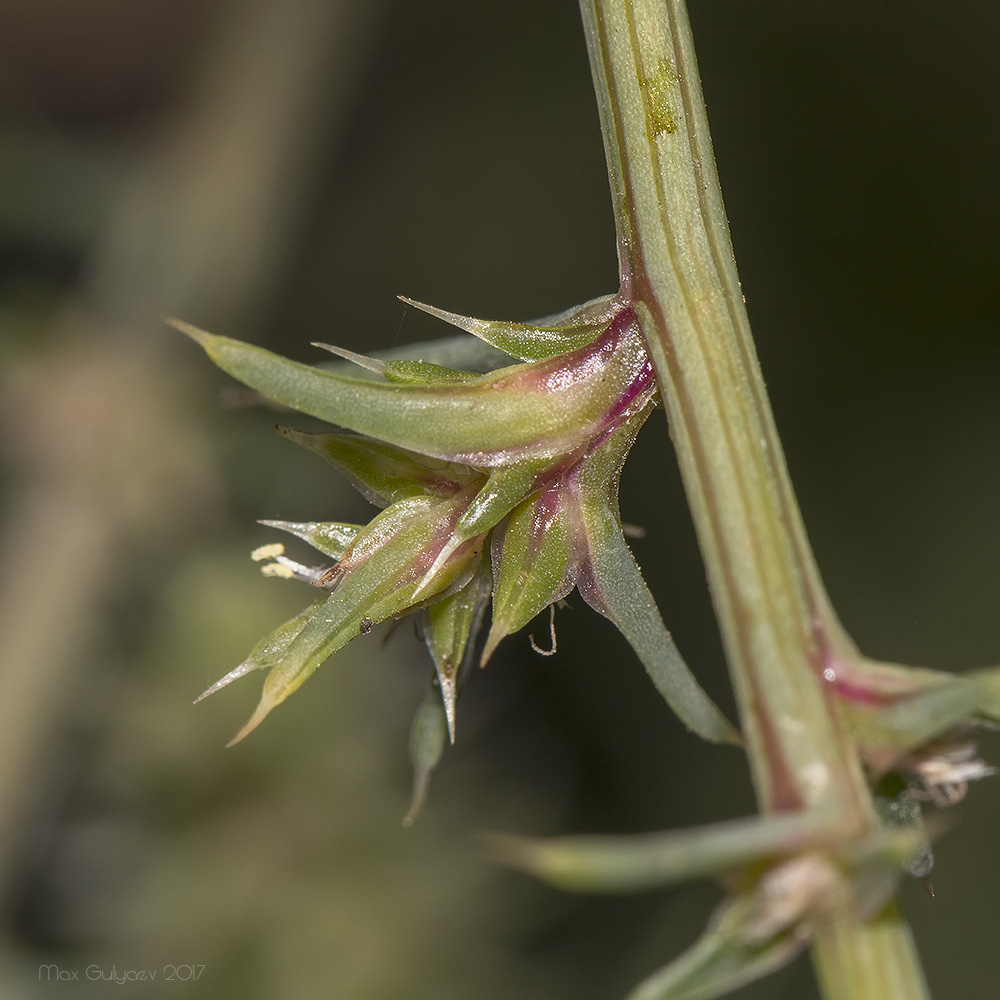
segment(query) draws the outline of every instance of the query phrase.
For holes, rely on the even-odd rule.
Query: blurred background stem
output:
[[[34,807],[66,716],[103,690],[97,675],[81,676],[123,560],[162,558],[189,512],[202,519],[213,502],[209,458],[201,430],[185,421],[171,338],[156,332],[162,312],[203,317],[202,322],[251,328],[266,303],[308,199],[311,172],[350,104],[352,86],[378,6],[365,0],[254,0],[224,9],[202,54],[202,68],[181,107],[135,151],[75,295],[63,305],[53,325],[54,350],[7,367],[0,390],[6,453],[30,470],[5,533],[0,581],[0,635],[5,660],[0,675],[0,893],[24,846],[16,834]]]

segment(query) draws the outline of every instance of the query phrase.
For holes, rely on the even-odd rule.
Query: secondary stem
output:
[[[805,535],[758,364],[741,293],[716,171],[684,0],[581,0],[604,134],[617,223],[623,289],[639,315],[654,364],[705,563],[735,689],[759,803],[763,811],[809,808],[829,815],[846,839],[865,836],[876,826],[870,796],[856,755],[823,671],[854,650],[830,606]],[[817,940],[817,965],[829,997],[919,997],[912,987],[923,980],[905,925],[889,911],[881,920],[863,924],[847,914]],[[908,992],[885,992],[885,985],[905,982]]]

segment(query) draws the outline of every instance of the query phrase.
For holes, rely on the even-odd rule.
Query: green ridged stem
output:
[[[874,810],[857,757],[833,697],[821,677],[823,664],[854,653],[830,605],[812,556],[789,479],[749,329],[716,171],[686,8],[682,0],[580,0],[603,127],[618,232],[623,294],[634,304],[652,356],[707,571],[739,708],[751,768],[761,811],[805,809],[840,823],[845,837],[862,839],[875,828]],[[815,960],[825,997],[835,1000],[916,1000],[927,995],[915,950],[904,924],[892,908],[893,916],[865,922],[846,912],[814,940]]]

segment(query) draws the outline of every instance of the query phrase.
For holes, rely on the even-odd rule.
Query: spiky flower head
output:
[[[578,587],[584,599],[623,631],[665,699],[687,726],[709,740],[735,742],[739,736],[695,681],[673,644],[622,534],[617,495],[619,475],[635,436],[655,404],[656,384],[635,314],[627,302],[608,297],[534,326],[471,319],[420,306],[508,354],[514,363],[484,375],[414,361],[381,361],[330,348],[376,373],[364,379],[291,361],[265,350],[171,321],[198,342],[219,367],[270,399],[355,433],[307,434],[279,427],[285,436],[334,463],[381,511],[370,524],[264,522],[305,539],[333,563],[310,568],[287,559],[280,544],[257,551],[268,573],[299,578],[328,593],[261,641],[244,662],[205,693],[209,694],[253,669],[268,670],[260,705],[232,742],[242,739],[337,650],[378,623],[420,610],[442,697],[439,718],[453,741],[459,674],[475,655],[475,636],[492,598],[492,622],[479,658],[483,665],[501,640]],[[436,734],[419,738],[434,744]]]

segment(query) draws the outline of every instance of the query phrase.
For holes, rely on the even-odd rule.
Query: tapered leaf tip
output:
[[[476,834],[476,844],[480,855],[490,862],[518,868],[527,867],[524,862],[526,853],[524,838],[513,835],[489,831],[484,831]]]
[[[455,742],[456,710],[457,690],[454,676],[443,676],[440,669],[437,674],[442,704],[444,709],[449,739],[449,743],[453,745]]]
[[[464,331],[475,335],[477,324],[485,325],[483,321],[470,317],[463,316],[416,300],[404,295],[400,295],[396,297],[405,304],[443,321]]]
[[[260,725],[260,724],[281,700],[265,690],[257,707],[248,721],[230,741],[225,745],[227,749],[232,747],[241,741]]]
[[[489,632],[480,657],[480,667],[485,667],[495,651],[500,642],[508,633],[502,626],[498,628],[498,623],[495,621]]]
[[[194,325],[178,318],[164,315],[162,319],[165,323],[194,340],[207,351],[213,341],[217,339],[217,336]]]
[[[312,342],[312,346],[322,349],[351,362],[365,369],[381,374],[385,371],[386,366],[385,362],[347,349],[321,342]]]
[[[274,429],[276,433],[297,443],[301,443],[305,437],[304,433],[286,425],[276,424]]]
[[[429,789],[431,770],[426,770],[417,774],[414,779],[414,784],[408,811],[401,821],[403,827],[408,829],[413,826],[422,810],[425,803]]]
[[[536,876],[540,876],[541,846],[537,840],[521,836],[487,831],[477,835],[476,841],[480,855],[488,861],[511,869],[525,872]]]
[[[220,679],[211,685],[194,700],[192,704],[197,704],[224,687],[257,668],[257,664],[248,659],[240,664]]]
[[[520,624],[513,623],[510,618],[499,614],[494,603],[493,621],[489,632],[485,641],[480,659],[480,667],[485,667],[501,641],[521,628]],[[544,655],[551,655],[549,651],[540,649],[534,642],[533,636],[528,638],[535,651]],[[553,645],[552,652],[555,652],[554,633],[553,629]]]

